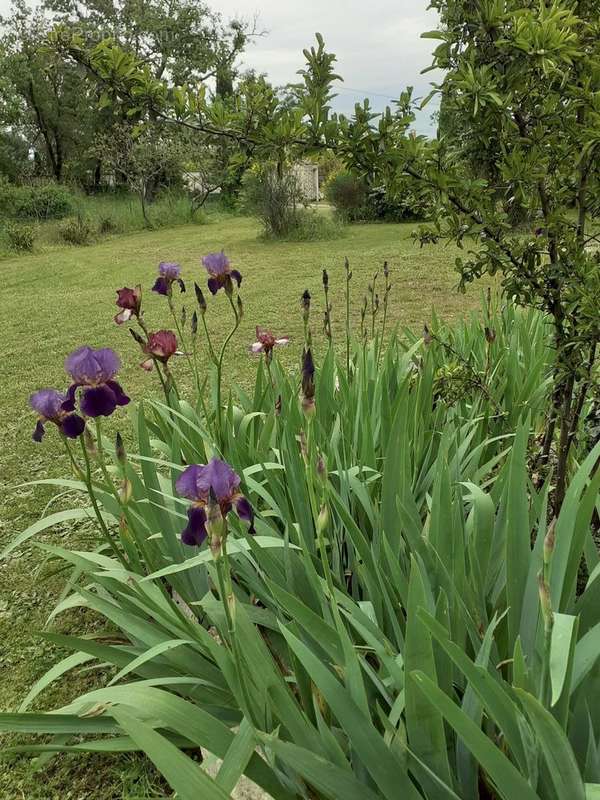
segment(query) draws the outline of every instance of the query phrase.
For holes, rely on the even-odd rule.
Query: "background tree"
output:
[[[4,64],[3,55],[0,51],[0,178],[3,176],[13,181],[27,173],[30,167],[29,155],[27,142],[19,131],[19,123],[21,111],[20,101],[9,78],[3,68]]]
[[[153,199],[158,186],[167,186],[173,181],[180,182],[183,171],[184,150],[181,142],[166,134],[160,125],[146,125],[143,129],[137,130],[131,125],[122,124],[113,128],[110,133],[100,137],[92,149],[93,155],[102,161],[114,183],[124,183],[139,199],[144,221],[148,227],[152,227],[152,222],[148,212],[148,205]]]
[[[534,4],[513,2],[477,4],[435,0],[432,5],[441,13],[443,30],[429,34],[440,41],[434,56],[434,66],[446,71],[439,91],[444,95],[447,111],[465,121],[465,135],[454,146],[454,153],[441,142],[442,158],[453,168],[443,176],[430,158],[423,166],[424,179],[431,180],[443,191],[448,214],[436,227],[435,235],[451,236],[461,245],[468,234],[479,247],[457,264],[464,284],[484,274],[501,273],[506,294],[522,304],[536,307],[548,314],[553,323],[556,359],[553,401],[542,445],[542,459],[549,460],[558,424],[555,506],[560,508],[564,495],[568,457],[594,367],[599,333],[598,315],[590,310],[600,307],[600,261],[588,247],[595,235],[589,224],[597,209],[599,171],[597,155],[600,142],[600,50],[598,4],[594,2],[561,2]],[[513,230],[508,212],[513,202],[525,209],[529,216],[542,218],[536,229],[523,236]],[[461,177],[460,163],[471,159],[473,148],[485,155],[489,165],[486,176],[471,180]]]
[[[52,11],[56,22],[82,36],[90,46],[108,38],[121,48],[138,58],[156,79],[164,79],[175,86],[214,78],[218,95],[231,94],[231,85],[237,73],[236,60],[246,46],[248,39],[256,34],[255,26],[240,20],[225,21],[205,4],[186,0],[151,0],[141,3],[136,0],[87,0],[83,3],[72,0],[45,0],[44,7]]]
[[[56,24],[90,46],[108,39],[136,58],[155,79],[164,81],[167,85],[211,83],[217,96],[230,97],[237,74],[237,58],[255,31],[251,24],[238,21],[225,22],[205,5],[182,0],[155,0],[146,4],[133,1],[104,3],[95,1],[76,3],[69,0],[51,0],[32,9],[22,0],[14,0],[11,15],[1,20],[0,59],[7,89],[18,98],[20,130],[24,139],[39,154],[38,167],[59,181],[70,176],[88,185],[99,186],[102,175],[102,161],[90,159],[90,145],[109,134],[114,127],[129,121],[154,121],[152,110],[143,113],[121,102],[117,107],[102,98],[97,85],[85,80],[85,70],[58,51],[44,46],[47,35]]]
[[[13,115],[15,125],[21,132],[28,145],[40,155],[39,164],[57,181],[62,181],[69,165],[84,153],[93,134],[93,98],[96,92],[95,87],[84,81],[81,69],[52,50],[41,47],[49,30],[49,23],[40,9],[32,10],[21,0],[17,1],[10,17],[1,21],[4,31],[0,44],[4,80],[17,100],[17,107]]]

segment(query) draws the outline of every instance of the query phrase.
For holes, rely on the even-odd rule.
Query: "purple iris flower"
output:
[[[176,489],[179,495],[193,501],[188,511],[188,523],[182,534],[183,543],[193,546],[200,546],[207,535],[206,524],[207,518],[205,508],[212,490],[219,504],[222,516],[225,517],[234,507],[238,516],[250,524],[250,532],[254,533],[254,515],[250,502],[239,492],[240,478],[227,463],[214,457],[207,465],[192,465],[186,468],[176,481]]]
[[[76,438],[84,432],[85,422],[78,414],[65,411],[62,406],[66,399],[65,395],[52,388],[44,388],[32,394],[29,401],[32,408],[38,413],[39,417],[32,436],[34,441],[41,442],[45,433],[44,422],[53,422],[67,438]]]
[[[103,348],[95,350],[87,346],[83,346],[69,355],[65,362],[65,368],[72,378],[73,382],[68,390],[66,399],[61,406],[63,410],[69,412],[74,411],[77,388],[83,387],[80,400],[80,409],[88,417],[109,416],[113,413],[116,407],[128,404],[131,400],[124,392],[121,386],[114,378],[120,367],[120,360],[116,353],[110,348]]]
[[[241,285],[242,277],[239,271],[231,269],[229,260],[222,250],[221,252],[210,253],[202,258],[202,263],[209,275],[207,284],[210,291],[214,296],[223,287],[230,296],[233,292],[233,285],[232,278],[236,281],[238,288]]]
[[[180,288],[181,292],[185,292],[185,285],[180,276],[181,270],[179,264],[172,262],[159,262],[159,276],[152,287],[152,291],[156,292],[162,295],[168,296],[171,291],[173,282],[177,282]]]

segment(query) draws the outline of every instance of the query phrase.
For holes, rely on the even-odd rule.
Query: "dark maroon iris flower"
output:
[[[39,416],[32,437],[34,441],[41,442],[45,432],[44,423],[53,422],[67,438],[76,438],[84,432],[85,422],[78,414],[65,411],[62,406],[66,399],[65,395],[52,388],[44,388],[32,394],[29,403]]]
[[[265,353],[266,355],[270,355],[276,346],[283,346],[289,344],[289,337],[285,336],[284,337],[276,338],[272,332],[257,326],[256,329],[256,333],[257,341],[252,344],[250,348],[251,352],[256,354]]]
[[[110,416],[118,406],[129,404],[130,399],[124,392],[120,384],[114,379],[120,367],[120,360],[116,353],[110,348],[93,349],[88,346],[84,346],[70,354],[65,362],[65,368],[72,378],[73,382],[68,390],[66,399],[62,404],[62,410],[69,412],[74,412],[77,389],[81,388],[80,409],[88,417]]]
[[[232,270],[227,257],[222,250],[221,252],[210,253],[202,258],[202,263],[207,271],[209,278],[207,283],[210,291],[214,296],[223,287],[228,295],[233,294],[233,284],[232,279],[236,281],[238,289],[242,281],[242,276],[238,270]]]
[[[164,330],[149,334],[148,342],[144,346],[144,352],[150,356],[142,362],[140,366],[147,370],[152,370],[154,359],[166,363],[177,351],[178,343],[175,335],[172,331]]]
[[[180,266],[176,263],[170,262],[161,262],[159,265],[159,276],[156,280],[151,290],[166,296],[170,295],[173,283],[177,282],[180,288],[181,292],[185,292],[185,285],[180,276],[181,270]]]
[[[118,324],[122,324],[134,317],[139,317],[141,308],[142,290],[139,284],[133,289],[126,287],[117,290],[117,296],[116,305],[122,310],[114,317],[114,321]]]
[[[250,502],[239,492],[240,478],[227,463],[214,457],[207,465],[192,465],[186,468],[176,481],[176,490],[181,496],[191,500],[192,504],[188,510],[188,523],[182,534],[183,543],[194,546],[200,546],[207,535],[206,524],[207,518],[205,509],[212,491],[219,504],[222,516],[225,517],[234,507],[238,517],[250,524],[250,532],[254,533],[253,521],[254,515]]]

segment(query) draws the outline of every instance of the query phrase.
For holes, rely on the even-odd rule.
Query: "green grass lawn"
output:
[[[306,287],[314,296],[313,329],[320,332],[322,316],[321,269],[329,269],[335,334],[340,340],[343,328],[344,256],[349,256],[353,273],[352,290],[355,321],[369,280],[386,258],[392,271],[391,319],[401,324],[421,327],[433,307],[442,318],[450,319],[479,304],[479,287],[462,296],[455,291],[454,250],[440,246],[420,250],[411,240],[412,225],[359,225],[348,228],[343,238],[322,242],[280,243],[261,241],[256,221],[239,217],[212,219],[205,225],[190,225],[114,238],[88,248],[57,248],[45,253],[0,261],[3,355],[0,361],[0,417],[2,494],[0,502],[0,539],[4,544],[48,509],[60,508],[61,498],[41,489],[13,488],[23,481],[68,473],[53,429],[40,446],[30,441],[35,417],[26,404],[30,392],[42,386],[66,387],[63,360],[70,351],[83,344],[114,347],[123,360],[121,382],[135,400],[157,393],[156,377],[139,369],[140,351],[125,329],[113,324],[115,289],[143,283],[146,320],[152,330],[170,326],[165,299],[149,292],[159,260],[180,261],[190,290],[183,296],[190,315],[194,302],[193,279],[205,286],[205,274],[199,263],[203,253],[223,248],[243,275],[244,320],[228,358],[227,381],[251,382],[255,364],[248,352],[256,323],[272,328],[275,333],[291,335],[293,341],[282,357],[291,366],[298,363],[302,327],[298,299]],[[54,605],[62,579],[49,577],[36,551],[22,550],[0,565],[0,668],[4,677],[0,685],[0,709],[13,710],[34,681],[59,657],[55,649],[35,636]],[[118,760],[83,756],[78,759],[63,756],[55,759],[43,777],[33,775],[26,760],[0,763],[0,798],[29,800],[139,798],[165,796],[164,788],[139,759],[129,757]],[[230,321],[224,293],[209,302],[208,320],[213,331],[226,331]],[[44,704],[64,703],[89,676],[71,678],[41,697]],[[69,546],[89,540],[88,528],[57,528],[52,536]],[[93,626],[93,621],[70,614],[57,622],[59,629],[76,630]],[[128,429],[125,410],[118,415],[122,431]],[[175,365],[174,370],[185,373],[185,363]]]

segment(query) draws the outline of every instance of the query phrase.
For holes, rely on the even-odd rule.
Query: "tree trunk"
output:
[[[101,185],[102,169],[102,163],[100,159],[98,159],[95,164],[93,180],[93,190],[98,191]]]

